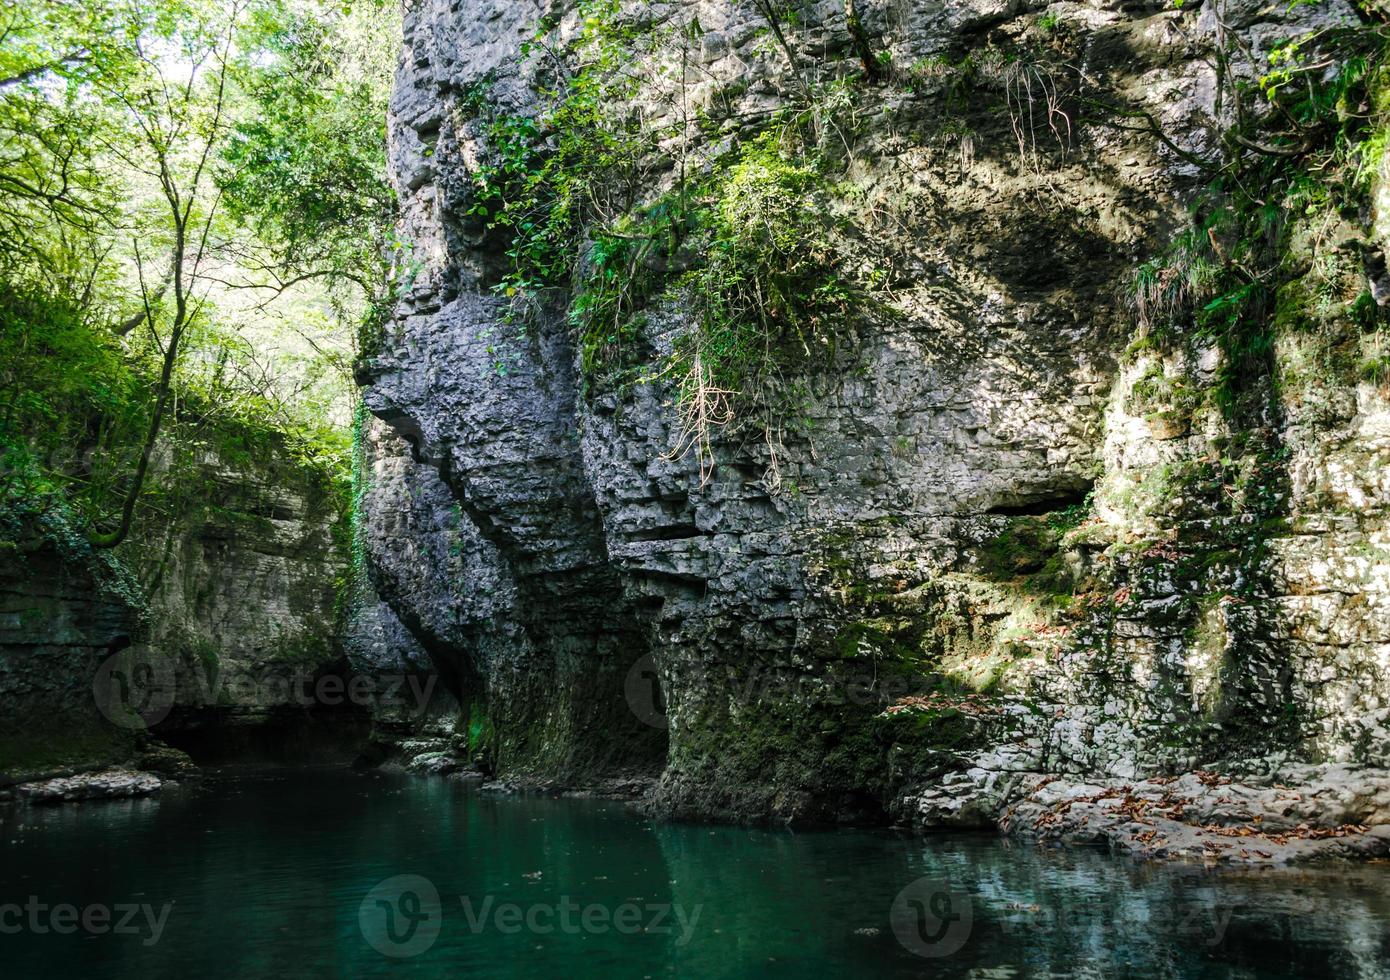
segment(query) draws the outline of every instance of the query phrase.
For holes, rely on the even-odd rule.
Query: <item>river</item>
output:
[[[904,836],[866,831],[796,832],[658,822],[607,801],[493,795],[465,782],[333,769],[221,770],[156,798],[0,811],[0,951],[6,976],[160,977],[351,976],[628,978],[633,977],[1018,977],[1045,976],[1222,977],[1390,977],[1390,866],[1370,864],[1309,872],[1216,870],[1134,862],[1097,851],[1041,849],[987,835]]]

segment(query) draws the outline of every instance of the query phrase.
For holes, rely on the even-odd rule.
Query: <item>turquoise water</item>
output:
[[[125,977],[367,976],[476,977],[814,977],[1019,976],[1251,977],[1390,976],[1390,866],[1345,866],[1316,874],[1216,872],[1181,866],[1141,865],[1092,851],[1033,849],[981,834],[910,838],[866,832],[793,833],[651,822],[617,804],[587,800],[497,797],[453,781],[329,770],[225,771],[157,799],[0,811],[0,976]]]

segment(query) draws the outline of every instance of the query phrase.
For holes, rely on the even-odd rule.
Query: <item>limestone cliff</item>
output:
[[[283,741],[283,729],[265,739],[257,732],[303,720],[314,702],[299,695],[317,676],[342,670],[336,593],[349,572],[341,505],[319,468],[295,461],[278,438],[202,440],[187,426],[177,432],[182,459],[163,454],[158,471],[165,491],[141,512],[134,536],[114,553],[94,551],[55,506],[26,516],[6,513],[0,583],[4,634],[0,638],[0,720],[7,752],[0,768],[11,776],[122,760],[148,741],[148,734],[216,757]],[[353,716],[365,732],[365,707]]]
[[[408,251],[396,316],[362,370],[373,429],[366,527],[376,587],[456,691],[499,773],[576,780],[613,770],[660,772],[657,801],[667,812],[782,820],[996,821],[1056,776],[1100,785],[1215,767],[1271,782],[1280,766],[1345,763],[1375,782],[1390,751],[1390,400],[1372,364],[1385,345],[1371,213],[1307,202],[1269,219],[1271,269],[1249,270],[1250,234],[1188,213],[1215,182],[1262,161],[1304,160],[1319,130],[1295,146],[1236,104],[1296,41],[1374,33],[1379,18],[1345,4],[997,2],[993,0],[528,4],[502,0],[411,0],[390,125]],[[740,222],[768,221],[767,202],[796,187],[794,238],[816,223],[814,255],[770,231],[772,250],[831,268],[845,290],[761,308],[809,313],[739,365],[712,368]],[[1328,819],[1383,821],[1373,787]],[[1337,84],[1339,68],[1303,54],[1297,84]],[[571,248],[561,264],[535,261],[563,219]],[[594,175],[558,184],[546,160]],[[555,190],[589,197],[566,211]],[[614,253],[637,256],[611,276]],[[747,385],[710,383],[719,369]],[[575,149],[583,125],[600,135]]]

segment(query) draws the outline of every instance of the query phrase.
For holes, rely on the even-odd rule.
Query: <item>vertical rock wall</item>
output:
[[[378,590],[457,691],[500,771],[575,779],[616,767],[665,766],[657,797],[668,811],[789,820],[990,819],[1025,786],[1058,774],[1124,779],[1227,759],[1385,762],[1390,683],[1386,546],[1386,390],[1346,372],[1312,371],[1328,344],[1282,321],[1267,374],[1251,381],[1244,415],[1224,413],[1206,395],[1229,370],[1222,351],[1194,336],[1163,350],[1148,341],[1131,302],[1137,264],[1163,251],[1202,181],[1191,159],[1214,146],[1223,114],[1211,50],[1235,31],[1255,67],[1282,40],[1357,21],[1342,3],[1293,8],[1017,3],[859,4],[884,78],[869,86],[840,2],[800,3],[777,37],[755,3],[623,3],[612,17],[640,37],[668,37],[629,61],[641,84],[624,111],[651,122],[692,104],[711,121],[690,154],[703,167],[816,90],[823,154],[837,161],[838,248],[892,312],[848,325],[837,364],[793,377],[801,407],[772,438],[732,427],[715,435],[712,467],[682,452],[678,394],[659,369],[693,323],[676,295],[653,303],[640,330],[650,369],[639,383],[605,387],[584,376],[563,289],[538,293],[524,309],[498,293],[509,241],[479,215],[479,175],[498,161],[487,120],[536,114],[592,8],[477,0],[407,4],[403,59],[391,116],[392,163],[415,268],[382,346],[365,366],[373,428],[369,553]],[[1086,103],[1134,107],[1118,119],[1049,108],[1049,77],[992,57],[1000,50],[1046,50],[1078,70]],[[650,167],[649,204],[671,188],[675,161]],[[1340,271],[1355,296],[1360,268]],[[652,673],[660,696],[634,683]],[[836,79],[862,91],[834,97]]]
[[[323,471],[294,461],[280,442],[262,440],[249,456],[228,459],[210,449],[178,469],[177,479],[162,471],[165,489],[158,502],[142,510],[132,537],[114,552],[93,552],[80,532],[53,513],[13,519],[8,529],[2,586],[6,629],[0,644],[0,741],[11,750],[3,768],[19,771],[118,760],[145,736],[143,716],[155,737],[218,753],[275,745],[255,733],[284,723],[304,727],[317,709],[312,684],[325,673],[345,674],[338,634],[338,591],[348,574],[343,508]],[[360,728],[365,737],[367,704],[343,717]]]

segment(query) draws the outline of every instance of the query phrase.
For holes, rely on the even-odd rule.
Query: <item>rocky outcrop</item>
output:
[[[348,574],[344,504],[323,469],[295,462],[280,439],[267,435],[254,442],[248,455],[226,458],[214,448],[192,451],[169,476],[180,484],[164,512],[151,512],[121,554],[148,598],[152,628],[147,644],[138,650],[168,682],[174,695],[158,731],[229,725],[260,725],[283,713],[300,713],[317,705],[305,694],[319,677],[341,669],[342,652],[338,642],[338,592]]]
[[[158,777],[150,773],[132,770],[109,770],[97,773],[19,784],[14,791],[20,801],[35,804],[52,804],[150,795],[159,792],[163,784]]]
[[[1044,781],[1004,808],[1000,826],[1027,837],[1048,842],[1099,843],[1141,858],[1180,858],[1214,864],[1302,863],[1321,859],[1383,857],[1390,852],[1390,790],[1382,774],[1332,769],[1294,771],[1240,781],[1205,770],[1173,778],[1156,777],[1135,783],[1087,784],[1064,780]]]
[[[4,548],[0,571],[0,747],[0,784],[11,782],[10,775],[118,759],[130,750],[130,733],[108,725],[93,694],[93,681],[104,662],[148,636],[148,618],[138,586],[125,569],[108,555],[93,552],[80,532],[56,513],[8,513],[4,516]]]
[[[65,773],[160,752],[159,738],[202,754],[274,746],[284,733],[261,735],[281,726],[311,727],[313,718],[342,720],[351,740],[365,738],[369,707],[338,698],[328,711],[315,693],[316,681],[346,673],[337,636],[337,590],[348,571],[342,508],[319,468],[295,463],[274,436],[262,436],[251,454],[222,455],[200,445],[185,428],[176,444],[190,459],[163,457],[160,477],[170,486],[141,514],[134,536],[114,553],[95,551],[56,505],[35,514],[6,513],[5,546],[9,558],[0,563],[0,750],[0,783],[42,773]]]
[[[1358,23],[1345,4],[1271,8],[1233,0],[1168,10],[1130,5],[948,3],[945,7],[860,3],[876,81],[837,1],[799,4],[796,18],[769,22],[763,3],[553,4],[548,11],[489,0],[407,4],[405,51],[391,115],[392,161],[415,266],[383,345],[364,365],[372,427],[366,541],[376,589],[450,684],[498,773],[579,779],[623,767],[662,769],[656,803],[668,813],[795,821],[999,821],[1041,780],[1061,776],[1108,787],[1279,754],[1308,763],[1365,766],[1373,783],[1389,757],[1389,402],[1383,385],[1327,364],[1330,347],[1379,343],[1337,307],[1312,331],[1303,312],[1276,316],[1259,360],[1187,322],[1160,340],[1135,272],[1185,227],[1184,209],[1205,182],[1198,165],[1232,121],[1224,73],[1256,75],[1283,40]],[[591,249],[568,285],[508,299],[508,230],[488,221],[489,186],[507,152],[497,120],[539,118],[595,22],[639,84],[603,112],[665,135],[641,166],[625,219],[662,200],[688,171],[719,182],[727,156],[769,134],[834,171],[816,206],[832,214],[840,268],[875,296],[874,311],[842,323],[834,356],[780,372],[780,414],[715,428],[706,460],[691,450],[686,395],[672,378],[700,314],[678,288],[651,298],[628,343],[639,364],[619,381],[594,375],[568,309]],[[1328,242],[1365,237],[1353,219],[1290,235],[1289,253],[1327,254]],[[1366,287],[1360,267],[1345,263],[1332,276],[1350,299]],[[943,786],[962,787],[948,805],[922,804]],[[565,133],[536,133],[536,142],[560,154]],[[1239,54],[1213,60],[1234,35]]]
[[[611,573],[596,554],[564,543],[564,530],[549,526],[549,506],[560,508],[559,521],[571,522],[571,504],[544,499],[543,495],[570,492],[557,476],[532,472],[518,495],[509,497],[517,527],[475,522],[471,509],[455,499],[436,466],[417,461],[417,450],[380,422],[371,423],[364,438],[368,461],[361,518],[375,587],[412,633],[404,657],[418,664],[417,646],[437,669],[445,688],[462,705],[458,718],[459,752],[471,760],[484,753],[489,767],[547,774],[579,774],[609,767],[648,769],[660,763],[660,734],[634,717],[624,701],[622,684],[629,649],[640,648],[642,639]],[[585,547],[602,549],[602,538],[588,532]],[[500,474],[493,488],[504,495],[508,484]],[[511,467],[518,479],[528,467]]]

